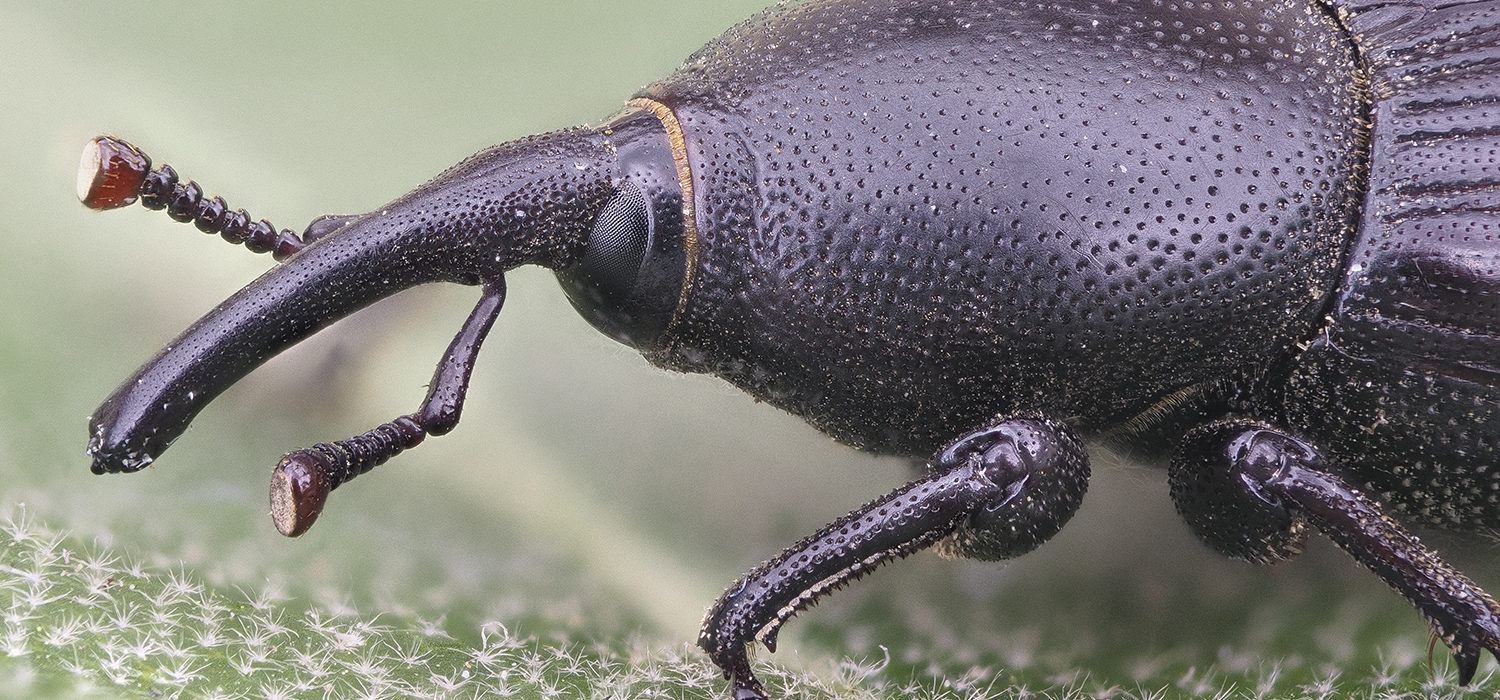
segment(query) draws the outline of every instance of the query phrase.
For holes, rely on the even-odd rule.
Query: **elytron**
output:
[[[600,126],[567,129],[486,149],[371,214],[322,217],[300,234],[255,222],[120,140],[102,136],[86,148],[79,195],[96,209],[139,201],[281,262],[209,313],[128,378],[91,416],[89,449],[95,473],[137,471],[157,458],[207,403],[271,356],[358,309],[417,284],[451,282],[481,287],[480,301],[442,359],[419,409],[358,436],[290,452],[272,472],[272,519],[285,535],[306,531],[335,487],[458,423],[476,352],[504,303],[504,273],[526,263],[554,269],[573,305],[593,325],[667,370],[715,374],[855,448],[926,461],[913,480],[801,540],[731,585],[709,612],[699,642],[742,698],[765,696],[746,654],[752,641],[774,650],[780,625],[824,595],[886,562],[926,548],[979,560],[1015,557],[1050,539],[1080,506],[1090,473],[1084,441],[1108,442],[1165,464],[1175,505],[1204,542],[1230,556],[1265,563],[1295,556],[1312,530],[1324,534],[1411,602],[1455,655],[1461,683],[1473,679],[1482,650],[1500,651],[1496,602],[1397,523],[1470,531],[1500,525],[1500,2],[1333,0],[809,0],[780,4],[727,31]]]

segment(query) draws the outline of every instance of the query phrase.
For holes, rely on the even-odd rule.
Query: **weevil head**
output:
[[[556,270],[560,281],[575,309],[600,331],[625,344],[647,351],[662,344],[682,302],[696,236],[690,212],[690,183],[686,180],[682,140],[671,113],[658,104],[638,99],[636,109],[615,120],[605,129],[617,155],[617,187],[591,226],[588,243],[576,264]]]
[[[532,137],[482,151],[397,200],[324,235],[217,306],[129,378],[91,415],[89,452],[95,473],[139,470],[159,456],[208,402],[269,358],[341,318],[404,289],[431,282],[485,283],[522,264],[536,264],[557,270],[577,308],[599,329],[631,345],[648,346],[662,335],[676,307],[683,271],[681,197],[664,128],[649,111],[632,110],[601,128],[581,128]]]

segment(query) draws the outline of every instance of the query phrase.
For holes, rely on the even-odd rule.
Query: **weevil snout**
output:
[[[485,151],[375,214],[321,219],[300,236],[248,218],[127,148],[100,143],[85,161],[106,164],[84,179],[85,202],[122,203],[131,198],[288,262],[224,303],[135,376],[96,413],[95,470],[139,469],[162,451],[206,401],[271,355],[345,314],[405,287],[436,280],[483,285],[482,299],[443,358],[422,407],[360,436],[290,453],[276,471],[272,497],[278,529],[296,535],[313,521],[332,487],[456,423],[476,351],[504,301],[503,272],[528,261],[556,269],[573,303],[592,324],[668,369],[717,375],[853,447],[915,460],[937,455],[912,481],[830,523],[732,584],[705,619],[700,645],[733,682],[735,697],[766,697],[747,655],[755,641],[774,651],[777,630],[793,615],[874,568],[926,548],[974,559],[1009,558],[1042,544],[1073,516],[1088,486],[1087,439],[1114,442],[1144,456],[1166,457],[1172,500],[1203,541],[1226,555],[1263,563],[1296,555],[1309,532],[1320,532],[1409,600],[1456,655],[1460,684],[1473,680],[1482,651],[1500,655],[1500,604],[1403,528],[1393,515],[1470,532],[1500,523],[1500,371],[1500,246],[1494,138],[1499,133],[1496,0],[1393,3],[1352,0],[1203,3],[951,0],[800,0],[780,3],[709,43],[604,128],[561,132]]]
[[[85,148],[79,181],[79,198],[96,210],[124,206],[136,200],[200,228],[285,260],[205,315],[121,385],[91,416],[89,450],[95,473],[137,471],[158,458],[212,399],[274,355],[338,320],[404,289],[436,281],[483,286],[482,299],[440,362],[421,408],[358,436],[289,453],[276,468],[272,489],[273,518],[283,534],[298,535],[313,523],[331,489],[433,435],[445,434],[457,424],[477,351],[504,302],[504,272],[527,263],[555,269],[576,306],[592,324],[626,343],[645,348],[661,339],[676,310],[686,270],[683,195],[666,126],[650,109],[634,108],[603,127],[574,129],[528,138],[480,152],[394,202],[366,215],[321,217],[300,236],[229,209],[221,197],[206,198],[196,183],[182,183],[168,165],[151,171],[150,159],[130,144],[108,137],[96,139]]]

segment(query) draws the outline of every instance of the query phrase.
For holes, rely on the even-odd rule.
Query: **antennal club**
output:
[[[279,262],[298,252],[315,240],[353,218],[348,216],[327,216],[314,221],[300,237],[289,228],[279,231],[267,220],[252,221],[250,216],[243,208],[231,212],[222,196],[205,198],[201,187],[193,181],[180,182],[176,170],[165,164],[151,171],[151,159],[135,145],[112,136],[99,136],[88,142],[82,153],[77,183],[79,200],[87,207],[98,210],[120,208],[140,201],[143,206],[155,210],[165,209],[169,217],[180,222],[192,222],[201,232],[219,234],[228,242],[243,245],[253,253],[270,253]]]
[[[593,221],[616,194],[617,152],[598,130],[576,129],[539,136],[484,150],[370,215],[321,217],[299,235],[229,209],[221,197],[204,197],[202,189],[165,165],[152,169],[151,159],[132,144],[106,135],[92,140],[84,150],[78,181],[79,200],[93,209],[119,208],[137,202],[259,252],[270,252],[284,264],[270,270],[209,312],[123,383],[90,417],[90,453],[95,473],[139,471],[161,454],[209,401],[272,356],[343,317],[408,288],[438,281],[482,286],[480,301],[446,350],[418,409],[350,438],[322,443],[284,455],[273,471],[270,490],[271,519],[281,533],[296,537],[313,525],[333,489],[433,436],[447,434],[458,423],[479,348],[498,316],[505,297],[504,272],[527,263],[559,269],[576,264],[587,248]]]
[[[272,520],[279,532],[288,537],[299,536],[308,530],[321,512],[329,493],[340,485],[421,443],[427,435],[440,436],[451,431],[458,423],[479,348],[499,314],[505,298],[503,277],[485,285],[481,299],[449,346],[435,372],[426,397],[417,412],[397,418],[363,434],[346,440],[320,444],[285,455],[273,471],[270,494]]]

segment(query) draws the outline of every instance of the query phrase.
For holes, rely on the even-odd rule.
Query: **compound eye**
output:
[[[587,245],[577,263],[555,271],[574,308],[595,328],[621,342],[644,351],[661,345],[684,293],[688,258],[682,187],[671,142],[661,121],[643,109],[621,115],[605,127],[618,156],[615,192],[594,218]]]
[[[625,299],[634,294],[650,238],[650,228],[647,198],[632,181],[626,180],[621,188],[600,212],[596,219],[579,271],[594,284],[605,299]]]

